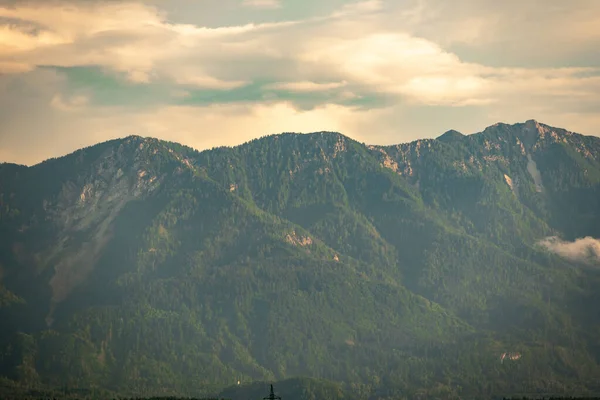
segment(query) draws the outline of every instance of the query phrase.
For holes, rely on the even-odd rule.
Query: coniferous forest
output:
[[[233,148],[217,148],[200,152],[178,144],[134,136],[106,142],[30,167],[0,163],[0,398],[192,398],[263,399],[271,382],[282,399],[426,399],[592,397],[600,394],[600,193],[600,139],[529,121],[514,125],[498,124],[468,137],[452,130],[440,137],[392,146],[364,145],[337,133],[285,134],[264,137]]]

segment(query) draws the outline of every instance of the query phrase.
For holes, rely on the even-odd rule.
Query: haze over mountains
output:
[[[4,390],[34,387],[102,388],[121,394],[224,394],[246,398],[254,382],[310,377],[285,381],[290,397],[402,398],[422,394],[435,398],[533,393],[599,393],[600,359],[600,215],[600,138],[581,135],[530,120],[518,125],[497,124],[469,137],[452,130],[436,138],[392,146],[364,145],[338,133],[284,134],[265,137],[236,147],[199,152],[178,144],[134,136],[106,142],[30,167],[0,164],[0,351],[0,372]]]

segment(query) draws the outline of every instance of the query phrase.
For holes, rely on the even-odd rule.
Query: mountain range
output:
[[[531,394],[600,394],[600,240],[600,166],[600,139],[530,121],[512,125],[498,123],[470,136],[451,130],[437,138],[390,146],[365,145],[335,132],[270,135],[233,148],[223,147],[200,152],[179,144],[135,136],[109,141],[31,166],[0,163],[0,393],[65,388],[128,395],[220,395],[235,399],[266,395],[266,382],[278,382],[287,399],[345,398],[360,399],[409,398],[465,398]]]

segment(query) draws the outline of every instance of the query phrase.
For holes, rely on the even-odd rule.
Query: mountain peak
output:
[[[340,137],[347,138],[346,136],[338,132],[330,131],[316,131],[314,132],[301,133],[299,132],[284,132],[277,134],[266,136],[266,138],[277,138],[285,136],[306,137],[312,138],[327,137],[333,137],[338,138]]]
[[[515,124],[518,125],[523,125],[526,129],[534,131],[536,131],[541,134],[542,134],[548,129],[546,128],[550,128],[549,126],[539,122],[537,120],[531,119],[526,121],[522,124]]]
[[[244,147],[257,141],[265,141],[269,142],[278,141],[282,141],[282,143],[314,144],[325,147],[334,146],[340,146],[342,143],[354,140],[338,132],[328,131],[318,131],[316,132],[305,133],[289,132],[284,132],[261,137],[234,147]]]
[[[545,137],[554,140],[563,140],[567,136],[573,136],[574,133],[563,128],[553,127],[532,119],[527,121],[523,124],[516,124],[523,126],[524,130],[530,134],[533,133],[536,137],[541,138]]]
[[[457,140],[459,140],[465,137],[465,135],[458,131],[452,129],[439,136],[437,139],[438,140],[445,142],[451,142]]]

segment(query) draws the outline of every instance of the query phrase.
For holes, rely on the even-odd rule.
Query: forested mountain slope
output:
[[[310,399],[320,392],[337,398],[399,397],[423,393],[439,398],[491,394],[599,392],[600,369],[600,244],[592,238],[600,237],[600,140],[530,121],[514,125],[498,124],[468,137],[452,130],[437,138],[393,146],[366,146],[337,133],[283,134],[261,138],[236,147],[198,152],[178,144],[134,136],[104,143],[31,167],[0,164],[0,370],[5,387],[97,387],[125,394],[162,394],[211,395],[240,382],[237,393],[253,381],[274,381],[303,376],[318,379],[286,381]]]

